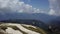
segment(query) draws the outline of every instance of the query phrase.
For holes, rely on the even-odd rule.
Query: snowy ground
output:
[[[15,26],[21,30],[21,31],[17,30],[19,29],[15,30],[12,28],[11,27],[7,27],[7,29],[5,29],[5,32],[9,34],[24,34],[20,31],[26,32],[24,33],[31,34],[40,34],[40,33],[30,30],[24,27],[23,26],[36,28],[36,27],[29,25],[24,25],[24,23],[22,27],[22,24],[17,24],[8,23],[4,24],[1,24],[0,26]]]

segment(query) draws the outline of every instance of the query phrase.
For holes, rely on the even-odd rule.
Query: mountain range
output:
[[[10,13],[12,14],[6,13],[8,14],[2,15],[0,13],[0,21],[12,19],[28,19],[35,20],[39,20],[47,24],[50,24],[48,22],[51,20],[56,18],[57,16],[50,15],[42,13],[35,13],[31,14],[23,13]]]

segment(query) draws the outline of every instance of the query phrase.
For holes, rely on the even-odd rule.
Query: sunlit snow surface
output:
[[[23,26],[36,28],[36,27],[30,25],[18,24],[6,23],[4,24],[0,24],[0,26],[15,26],[21,30],[21,31],[17,30],[19,29],[15,30],[11,27],[7,27],[7,29],[5,29],[5,32],[8,34],[24,34],[20,31],[26,32],[24,33],[31,34],[40,34],[40,33],[30,30],[24,27]]]

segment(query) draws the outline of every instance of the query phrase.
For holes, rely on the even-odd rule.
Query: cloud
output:
[[[50,9],[49,14],[51,15],[55,15],[55,11],[52,9]]]
[[[11,13],[9,14],[14,13],[43,13],[51,15],[60,15],[60,3],[59,5],[60,1],[60,0],[49,0],[50,7],[50,11],[46,12],[48,11],[41,10],[36,8],[33,8],[33,6],[28,4],[24,4],[26,3],[19,1],[21,0],[0,0],[0,14],[4,14],[2,15],[9,13],[7,14]],[[29,0],[29,1],[30,1],[31,0]]]
[[[28,4],[24,4],[26,3],[19,1],[21,0],[0,0],[0,13],[4,14],[5,13],[42,13],[40,9],[34,8],[30,5]]]
[[[52,15],[60,15],[60,0],[49,0],[50,8],[49,14]]]

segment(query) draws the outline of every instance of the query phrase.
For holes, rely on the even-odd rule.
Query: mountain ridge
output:
[[[4,20],[13,19],[29,19],[38,20],[42,21],[47,24],[51,19],[54,19],[58,16],[47,15],[49,14],[37,13],[32,14],[20,13],[15,13],[9,14],[9,13],[4,15],[0,15],[1,17],[0,16],[0,21]]]

